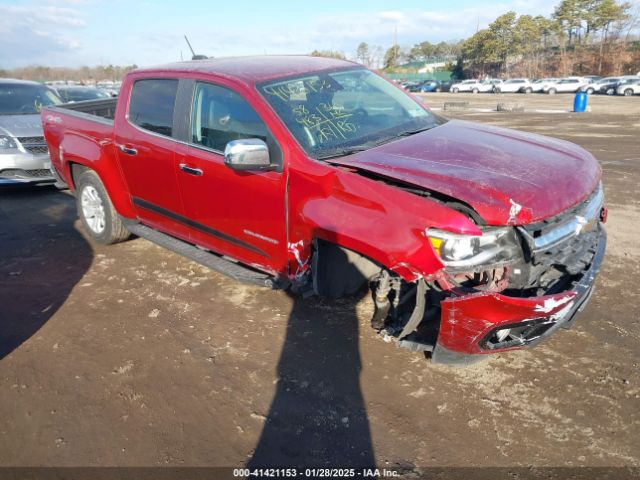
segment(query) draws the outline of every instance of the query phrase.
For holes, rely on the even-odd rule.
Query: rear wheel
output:
[[[624,95],[627,96],[632,96],[634,93],[633,89],[627,89],[625,90],[624,91]]]
[[[615,89],[613,88],[609,88],[606,90],[606,94],[611,96],[615,94]]]
[[[458,93],[459,91],[460,90],[456,87],[457,88],[452,88],[451,91],[453,93]]]
[[[548,90],[548,94],[553,95],[557,93],[557,90],[555,88],[551,88]]]
[[[528,88],[525,88],[524,92],[525,94],[529,94],[532,93],[532,88],[530,87],[526,87]]]
[[[477,94],[479,92],[478,88],[473,88],[472,91],[473,94]]]
[[[588,93],[589,95],[594,93],[594,88],[587,88],[586,91],[587,95]]]
[[[123,241],[130,237],[130,232],[126,229],[112,204],[100,179],[95,172],[89,170],[82,173],[77,182],[76,201],[78,214],[87,233],[97,242],[103,244],[111,244]]]

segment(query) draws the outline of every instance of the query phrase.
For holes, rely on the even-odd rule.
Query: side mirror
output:
[[[271,167],[270,157],[267,145],[263,140],[254,138],[244,139],[231,141],[226,145],[224,153],[224,163],[230,168],[237,170],[263,170]]]

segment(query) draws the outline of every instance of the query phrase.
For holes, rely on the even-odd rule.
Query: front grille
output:
[[[18,140],[25,150],[30,153],[34,155],[43,154],[48,154],[49,152],[48,147],[43,136],[37,136],[35,137],[18,137]]]
[[[25,146],[25,149],[30,153],[35,155],[40,154],[48,154],[49,152],[48,148],[45,144],[44,146]]]
[[[596,253],[600,234],[600,215],[603,203],[602,187],[598,187],[585,201],[561,214],[541,222],[518,227],[526,245],[526,258],[524,264],[517,267],[519,275],[515,275],[511,285],[516,295],[539,295],[556,293],[569,288],[591,264]]]
[[[45,140],[43,136],[37,136],[33,137],[18,137],[18,139],[22,145],[27,146],[25,145],[36,144],[45,144]]]
[[[0,176],[10,178],[35,178],[52,177],[52,172],[48,169],[34,169],[30,170],[18,169],[6,169],[1,171],[0,172]]]

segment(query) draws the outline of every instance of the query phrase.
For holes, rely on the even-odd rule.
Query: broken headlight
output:
[[[521,258],[522,250],[515,229],[511,227],[502,227],[500,228],[488,228],[479,236],[459,234],[437,229],[427,229],[426,234],[434,250],[446,266],[452,270],[471,269],[478,267],[487,267],[506,263]]]

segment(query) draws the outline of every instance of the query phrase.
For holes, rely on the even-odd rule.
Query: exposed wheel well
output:
[[[85,171],[90,170],[91,169],[79,163],[75,163],[71,162],[69,168],[70,168],[73,185],[74,189],[76,188],[77,184],[77,182],[80,177]]]
[[[317,238],[314,241],[314,252],[312,260],[313,284],[314,291],[318,295],[331,298],[337,298],[357,292],[363,284],[374,277],[385,268],[376,262],[354,251],[328,241]]]

